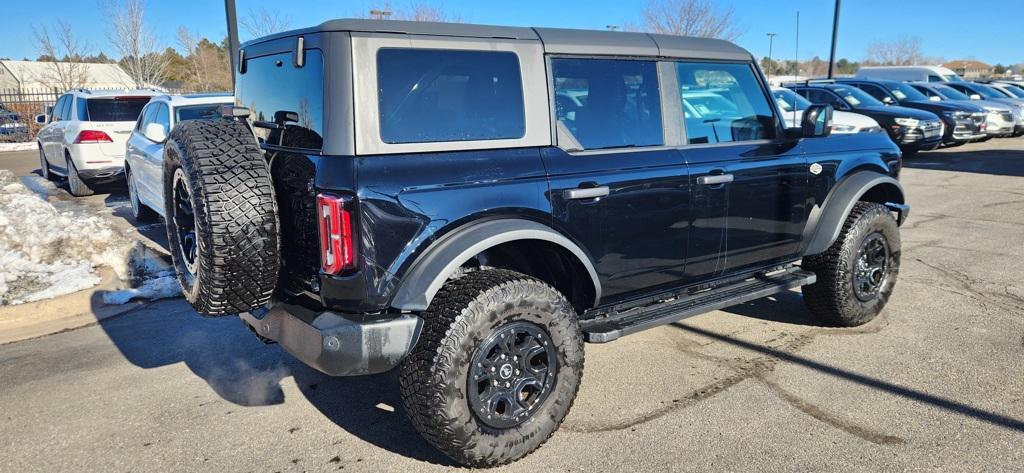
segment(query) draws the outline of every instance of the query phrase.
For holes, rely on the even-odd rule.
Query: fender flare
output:
[[[594,306],[598,305],[601,297],[601,286],[595,269],[586,253],[576,244],[550,227],[533,221],[518,219],[499,219],[469,225],[457,230],[435,242],[419,257],[403,278],[390,305],[395,309],[413,311],[426,310],[433,298],[447,280],[467,261],[481,252],[498,245],[516,240],[542,240],[558,245],[572,253],[588,272],[595,290]]]
[[[837,239],[848,216],[857,202],[869,191],[879,185],[894,186],[898,195],[882,203],[900,212],[899,224],[903,221],[909,208],[905,206],[905,194],[899,181],[888,175],[873,171],[856,172],[839,182],[826,198],[821,207],[812,211],[804,232],[804,246],[803,255],[812,255],[826,251]]]

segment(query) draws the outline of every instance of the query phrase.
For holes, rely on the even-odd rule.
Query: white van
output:
[[[861,68],[856,72],[856,77],[861,78],[885,80],[923,82],[963,82],[964,80],[957,73],[950,69],[940,66],[871,66]]]

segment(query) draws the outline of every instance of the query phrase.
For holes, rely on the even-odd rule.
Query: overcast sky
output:
[[[1021,31],[1024,11],[1013,6],[1018,0],[990,4],[963,0],[847,0],[843,6],[837,56],[858,60],[863,59],[872,41],[896,39],[901,34],[921,37],[925,55],[943,57],[948,60],[971,58],[994,64],[1024,63],[1024,35]],[[465,22],[492,24],[602,29],[609,25],[640,24],[640,12],[647,0],[518,0],[512,1],[426,0],[420,3],[435,5],[458,16]],[[792,59],[795,53],[796,11],[801,13],[800,56],[804,60],[816,54],[824,58],[828,57],[833,7],[831,0],[718,0],[717,4],[735,6],[737,23],[746,32],[736,41],[759,57],[768,55],[768,32],[776,32],[774,54],[775,58]],[[31,58],[38,56],[32,41],[32,25],[51,25],[60,17],[71,23],[75,32],[90,44],[94,53],[103,52],[113,55],[105,37],[107,20],[100,2],[89,0],[36,0],[31,7],[4,9],[5,21],[1,28],[0,57]],[[147,17],[160,39],[168,45],[175,45],[176,29],[183,25],[211,39],[226,36],[223,3],[219,0],[147,0]],[[308,0],[237,0],[239,15],[263,7],[288,19],[293,27],[311,26],[328,19],[352,16],[387,2]],[[392,9],[408,8],[412,1],[391,1]]]

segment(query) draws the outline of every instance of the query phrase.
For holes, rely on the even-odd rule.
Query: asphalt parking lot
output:
[[[500,471],[900,471],[904,470],[1021,471],[1024,461],[1024,139],[1007,139],[926,153],[906,162],[902,177],[913,212],[902,230],[902,265],[895,294],[880,318],[856,330],[816,326],[796,292],[696,317],[607,344],[587,346],[587,365],[578,399],[560,431],[538,452]],[[362,378],[328,378],[297,362],[278,347],[261,345],[236,319],[201,319],[180,298],[151,303],[85,328],[0,346],[0,471],[441,471],[452,464],[421,440],[404,417],[394,373]],[[35,152],[0,154],[0,166],[24,175],[38,168]],[[85,199],[84,205],[116,208],[123,194],[101,194]],[[159,230],[144,229],[157,244]]]

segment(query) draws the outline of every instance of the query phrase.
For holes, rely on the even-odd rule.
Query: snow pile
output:
[[[138,242],[133,248],[128,258],[131,284],[132,288],[103,293],[103,303],[117,305],[124,304],[133,299],[142,298],[152,300],[178,296],[181,292],[174,268],[165,261],[162,257]]]
[[[92,287],[102,282],[95,268],[102,265],[113,269],[120,280],[127,282],[137,289],[109,292],[110,303],[124,303],[134,297],[156,298],[174,296],[178,291],[174,271],[160,256],[127,236],[103,216],[74,200],[51,203],[45,198],[60,194],[53,184],[40,178],[25,178],[21,183],[12,171],[0,169],[0,305],[18,304],[52,298]]]
[[[34,142],[17,142],[15,143],[0,143],[0,152],[19,151],[27,151],[34,150],[38,149],[38,145]]]

